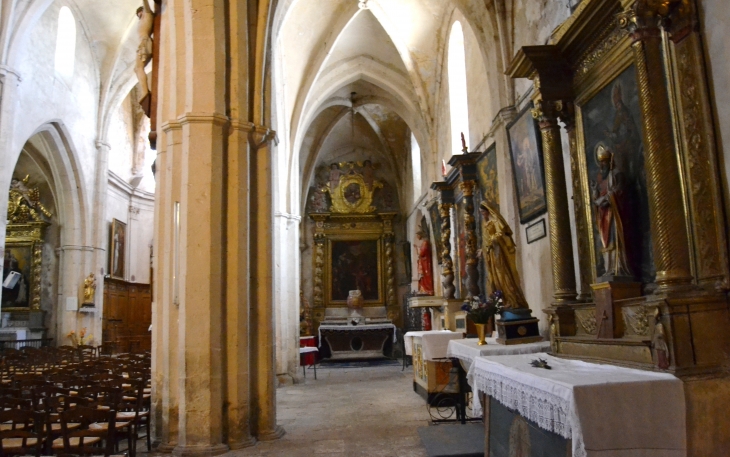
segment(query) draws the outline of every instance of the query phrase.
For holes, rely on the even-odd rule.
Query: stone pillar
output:
[[[251,164],[249,137],[254,127],[252,123],[233,121],[228,139],[226,228],[227,238],[226,261],[226,302],[223,326],[225,336],[227,369],[226,378],[225,426],[228,446],[232,449],[238,449],[256,444],[251,432],[251,342],[249,335],[251,324],[249,300],[251,292],[250,272],[251,268],[251,240],[250,225],[244,222],[249,218],[251,204],[250,199],[250,182]]]
[[[539,122],[542,136],[547,202],[549,217],[550,240],[555,304],[563,304],[576,300],[576,286],[571,232],[564,166],[561,136],[557,117],[562,108],[562,102],[549,102],[537,99],[533,115]]]
[[[587,301],[591,299],[590,286],[592,281],[591,268],[592,263],[590,255],[589,234],[592,229],[592,225],[588,220],[584,203],[580,176],[576,130],[574,112],[572,103],[565,103],[562,110],[559,114],[560,119],[564,124],[568,136],[569,144],[570,163],[572,178],[574,208],[578,255],[580,292],[577,298],[580,301]]]
[[[0,151],[3,151],[3,159],[2,166],[10,171],[15,168],[15,160],[10,157],[17,158],[17,154],[8,153],[14,149],[13,138],[15,117],[15,111],[18,106],[16,93],[21,82],[20,74],[6,66],[0,65]],[[10,185],[12,174],[6,172],[0,178],[0,188],[4,189],[5,198],[0,198],[0,214],[7,215],[8,203],[7,193]],[[0,254],[4,254],[7,218],[3,216],[0,220]],[[56,334],[57,339],[62,338],[62,333]],[[2,265],[0,265],[0,274],[2,274]],[[63,307],[59,305],[56,309],[59,310]]]
[[[631,33],[643,127],[643,139],[645,151],[645,165],[653,246],[653,254],[656,272],[657,293],[686,289],[692,281],[686,222],[683,203],[682,186],[673,140],[673,132],[670,105],[664,77],[663,47],[658,14],[645,5],[646,11],[640,8],[621,18],[621,25],[628,27]]]
[[[179,362],[179,422],[178,441],[173,453],[179,456],[201,456],[215,455],[228,451],[228,446],[222,443],[222,407],[223,403],[222,380],[222,345],[223,277],[225,260],[223,218],[224,187],[223,170],[224,147],[223,143],[229,119],[219,113],[187,113],[179,118],[182,130],[180,202],[179,269],[179,319],[178,340]]]
[[[179,367],[178,338],[179,302],[175,301],[175,265],[179,260],[180,253],[175,244],[179,230],[175,212],[175,203],[180,201],[182,158],[182,125],[177,122],[168,122],[162,126],[162,142],[158,142],[158,154],[156,164],[156,213],[155,218],[156,230],[155,259],[153,289],[153,311],[152,358],[153,388],[152,393],[156,435],[154,440],[159,441],[158,452],[172,452],[178,441],[179,419],[179,379],[177,375]]]
[[[251,329],[251,348],[252,362],[256,368],[252,382],[253,409],[255,418],[253,426],[257,438],[262,441],[277,439],[284,435],[284,430],[276,425],[274,332],[273,293],[273,215],[272,211],[273,203],[272,161],[270,143],[275,136],[275,132],[265,127],[256,126],[250,135],[252,153],[251,162],[251,236],[254,245],[251,250],[252,259],[251,270],[251,321],[253,325]]]
[[[467,279],[466,286],[467,291],[465,300],[469,301],[474,297],[480,295],[478,264],[479,260],[477,256],[476,222],[474,215],[475,207],[473,193],[476,186],[476,182],[471,180],[460,182],[459,186],[463,194],[465,232],[466,240],[465,246],[466,266]]]

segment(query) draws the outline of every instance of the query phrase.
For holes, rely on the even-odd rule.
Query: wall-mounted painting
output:
[[[524,224],[544,214],[547,210],[542,158],[542,143],[537,124],[531,113],[532,103],[523,110],[513,122],[508,125],[508,132],[511,158],[518,199],[520,223]]]
[[[641,118],[635,68],[632,64],[614,79],[604,86],[591,98],[580,107],[585,145],[585,163],[587,178],[587,205],[591,210],[596,271],[598,278],[606,275],[634,277],[645,283],[653,282],[655,273],[652,250],[646,179],[644,168],[644,153],[641,128]]]
[[[33,248],[32,243],[8,243],[5,248],[3,273],[2,308],[30,308],[31,296],[33,289],[32,284],[37,278],[32,278]]]
[[[350,291],[358,289],[361,291],[365,301],[381,301],[380,286],[380,240],[332,240],[330,246],[330,265],[331,271],[330,302],[346,302]]]
[[[433,234],[434,244],[436,251],[437,260],[438,264],[442,264],[442,256],[443,244],[441,238],[442,234],[441,229],[441,220],[438,201],[434,201],[428,208],[429,216],[431,221],[431,225]]]
[[[126,224],[116,219],[113,219],[111,225],[110,233],[109,268],[109,273],[112,278],[124,280],[125,276],[126,228]]]
[[[479,187],[484,199],[499,208],[499,194],[496,149],[496,144],[492,144],[481,156],[477,162],[477,174]],[[474,202],[478,206],[479,202]]]

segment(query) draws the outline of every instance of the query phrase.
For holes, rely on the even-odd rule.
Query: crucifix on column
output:
[[[139,102],[144,112],[150,119],[151,130],[149,136],[151,148],[155,151],[157,135],[156,131],[157,103],[158,66],[156,64],[159,54],[159,34],[161,26],[161,14],[159,14],[162,0],[154,0],[156,10],[152,10],[147,0],[142,0],[142,6],[137,9],[136,13],[139,20],[137,31],[139,40],[135,65],[135,73],[139,81],[141,97]],[[149,84],[145,68],[149,62],[152,62],[152,77],[151,84]]]

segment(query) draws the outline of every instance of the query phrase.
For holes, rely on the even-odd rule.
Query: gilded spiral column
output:
[[[557,119],[557,114],[563,107],[562,102],[549,102],[538,100],[532,114],[539,122],[542,136],[548,212],[554,293],[555,304],[567,303],[576,300],[576,283],[569,213],[560,129]]]
[[[442,264],[441,268],[443,292],[445,299],[451,299],[455,298],[454,274],[453,267],[453,261],[451,255],[451,222],[450,215],[453,204],[449,203],[443,203],[439,205],[441,221],[442,247],[443,245],[442,256]]]
[[[393,241],[394,237],[394,233],[386,233],[384,237],[385,241],[385,256],[386,278],[386,306],[392,306],[396,304],[395,291],[395,282],[394,259]]]
[[[653,250],[658,292],[673,290],[686,287],[692,281],[685,216],[683,205],[682,185],[674,146],[670,105],[664,79],[664,67],[658,14],[653,14],[649,7],[636,9],[632,13],[621,18],[621,25],[628,27],[631,33],[643,127],[643,139],[645,151],[645,165]]]
[[[467,294],[465,300],[470,301],[472,297],[480,295],[477,250],[476,223],[474,215],[475,206],[474,203],[473,192],[476,185],[475,181],[465,181],[458,184],[463,194],[465,232],[466,238],[465,249],[467,278],[466,283]]]

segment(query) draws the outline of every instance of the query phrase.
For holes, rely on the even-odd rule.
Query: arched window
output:
[[[457,154],[462,149],[461,138],[461,132],[468,141],[469,135],[469,128],[467,94],[466,63],[465,57],[464,38],[462,27],[459,21],[456,21],[452,27],[449,40],[448,57],[448,69],[449,95],[452,137],[452,149],[451,154],[447,154],[447,158],[454,154]]]
[[[413,133],[411,133],[411,158],[413,178],[414,200],[415,202],[420,198],[422,191],[422,176],[421,153],[419,145]]]
[[[72,13],[68,7],[64,6],[60,9],[59,15],[55,56],[55,70],[63,77],[69,81],[73,75],[75,57],[76,37],[76,25],[74,17]]]

